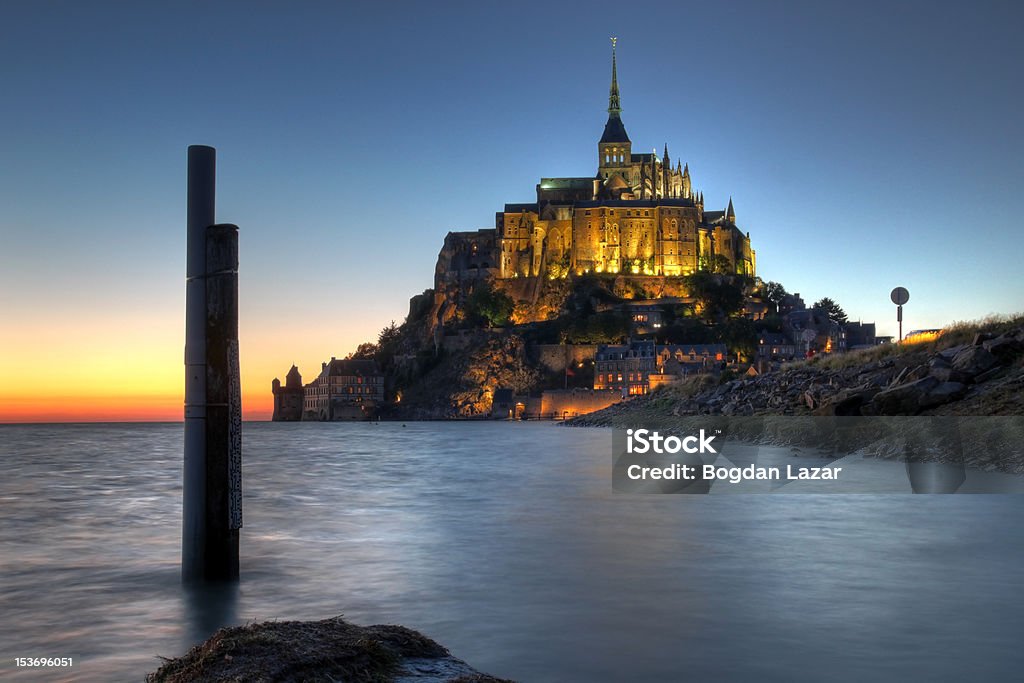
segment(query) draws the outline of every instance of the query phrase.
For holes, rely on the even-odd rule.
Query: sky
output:
[[[1023,311],[1019,201],[1024,178],[1024,140],[1020,122],[1023,7],[1013,2],[710,2],[706,3],[348,2],[87,3],[11,0],[0,12],[0,421],[181,420],[183,397],[186,148],[195,143],[217,148],[217,220],[240,226],[240,338],[244,413],[250,420],[270,417],[270,383],[296,362],[308,382],[330,356],[342,357],[407,313],[409,298],[431,286],[435,261],[446,232],[490,227],[505,202],[532,201],[539,178],[596,174],[598,141],[607,115],[611,36],[617,36],[622,117],[636,152],[664,147],[685,162],[710,211],[734,201],[739,226],[750,232],[762,279],[779,281],[810,303],[828,295],[853,319],[877,323],[879,334],[897,333],[890,289],[908,287],[904,331]]]

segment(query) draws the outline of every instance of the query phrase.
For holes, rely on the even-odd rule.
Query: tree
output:
[[[770,281],[764,284],[762,291],[762,295],[764,299],[774,305],[776,313],[779,312],[781,304],[789,295],[782,284],[774,281]]]
[[[754,322],[745,318],[734,318],[717,327],[716,331],[718,340],[726,344],[731,354],[738,354],[748,360],[754,356],[757,346],[758,337]]]
[[[567,251],[562,258],[556,259],[552,259],[547,262],[547,272],[548,278],[553,280],[567,277],[570,271],[570,261],[569,254]]]
[[[743,309],[744,298],[742,289],[721,276],[716,276],[704,271],[699,271],[685,278],[688,291],[698,302],[702,317],[709,322],[716,322],[734,316]]]
[[[561,336],[561,342],[566,343],[619,343],[628,337],[631,329],[630,317],[614,311],[606,311],[587,316],[573,318]]]
[[[478,284],[470,295],[467,302],[467,311],[472,319],[485,323],[489,326],[502,326],[508,323],[514,310],[515,302],[510,296],[499,290],[495,289],[491,283],[486,281]]]
[[[394,320],[392,320],[389,325],[382,329],[378,336],[378,346],[384,346],[398,341],[401,334],[400,329]]]
[[[382,368],[388,368],[393,364],[394,358],[398,351],[401,338],[401,328],[392,320],[390,324],[381,330],[378,336],[377,349],[375,358]]]
[[[663,343],[678,344],[701,344],[713,342],[711,329],[695,317],[682,317],[677,319],[661,331],[660,338]]]
[[[816,312],[826,317],[833,322],[840,324],[845,324],[848,320],[846,313],[836,302],[826,296],[813,305],[812,309]]]
[[[362,360],[375,360],[385,370],[391,366],[401,338],[401,329],[394,320],[379,333],[377,343],[367,342],[360,344],[355,351],[349,355],[349,359]]]
[[[758,321],[757,322],[756,327],[759,332],[766,332],[779,333],[783,331],[784,325],[784,318],[777,314],[768,314]]]
[[[367,342],[359,345],[355,351],[349,355],[349,359],[364,360],[371,360],[375,359],[378,350],[377,345],[369,342]]]
[[[716,254],[709,259],[709,270],[714,273],[719,274],[730,274],[734,272],[733,266],[725,256],[721,254]]]

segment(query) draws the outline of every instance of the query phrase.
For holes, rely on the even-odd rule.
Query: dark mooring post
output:
[[[182,573],[183,581],[226,580],[238,578],[238,531],[241,526],[241,480],[240,388],[238,358],[238,311],[237,296],[238,228],[232,225],[214,225],[215,193],[215,149],[204,146],[188,147],[188,193],[185,363],[186,367],[183,502]]]

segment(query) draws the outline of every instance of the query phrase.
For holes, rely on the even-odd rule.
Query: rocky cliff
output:
[[[453,419],[489,416],[494,390],[500,387],[524,394],[537,389],[542,384],[543,372],[528,358],[525,341],[520,335],[508,330],[480,330],[468,333],[461,338],[461,348],[452,350],[440,349],[436,352],[427,352],[418,357],[416,370],[408,373],[409,378],[403,382],[402,399],[396,407],[396,417],[403,419]]]

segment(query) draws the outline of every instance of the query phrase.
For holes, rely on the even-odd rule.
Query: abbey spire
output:
[[[616,48],[617,38],[612,37],[612,73],[610,90],[609,94],[608,119],[600,143],[629,143],[630,141],[620,117],[621,109],[617,77]]]
[[[617,38],[612,36],[612,76],[610,89],[608,114],[618,116],[621,111],[618,86],[617,81],[616,54],[616,48]]]
[[[616,48],[617,38],[612,37],[612,72],[609,96],[608,117],[602,136],[599,141],[599,160],[597,177],[609,184],[615,176],[619,176],[626,185],[633,185],[628,180],[628,169],[631,163],[631,143],[620,117],[621,112],[617,79]]]

